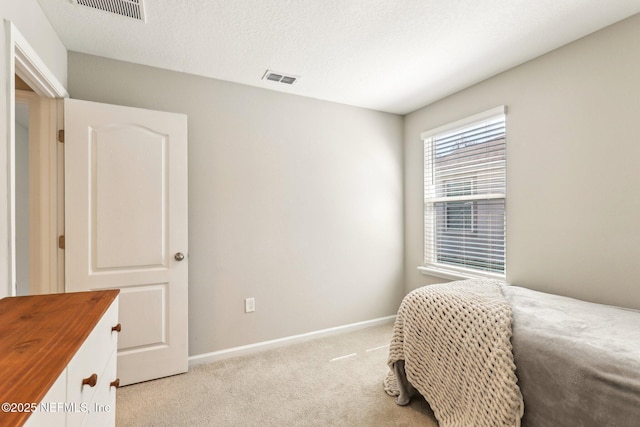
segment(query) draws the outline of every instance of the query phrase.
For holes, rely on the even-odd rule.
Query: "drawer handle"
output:
[[[120,380],[118,379],[115,380],[110,383],[110,387],[115,387],[116,389],[119,388],[120,384]]]
[[[116,331],[117,332],[121,332],[121,330],[122,328],[120,323],[116,324],[118,325],[112,327],[111,330],[112,332]]]
[[[90,377],[82,379],[82,385],[89,385],[90,387],[94,387],[97,383],[98,378],[97,374],[93,373]]]

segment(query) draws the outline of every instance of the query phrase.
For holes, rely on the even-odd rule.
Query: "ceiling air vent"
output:
[[[268,80],[272,81],[286,84],[291,85],[295,83],[299,78],[299,76],[286,75],[283,73],[275,72],[268,69],[263,76],[262,80]]]
[[[127,17],[143,21],[145,20],[143,4],[143,0],[71,0],[73,3],[91,8],[108,12]]]

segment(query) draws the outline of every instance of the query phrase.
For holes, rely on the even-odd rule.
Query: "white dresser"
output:
[[[0,400],[3,406],[0,416],[0,425],[17,426],[115,426],[115,395],[119,382],[116,376],[117,342],[120,326],[118,322],[118,290],[6,298],[0,301],[0,379]]]

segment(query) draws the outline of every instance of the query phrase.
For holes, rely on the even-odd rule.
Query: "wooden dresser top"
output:
[[[106,311],[118,295],[119,290],[98,291],[15,297],[0,299],[0,403],[39,403],[71,360]],[[8,413],[0,412],[0,424],[20,425],[24,423],[30,414],[26,413]]]

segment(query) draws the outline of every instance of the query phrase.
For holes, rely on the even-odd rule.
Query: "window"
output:
[[[477,275],[505,275],[505,254],[506,138],[505,107],[500,107],[461,121],[423,133],[424,149],[424,205],[425,209],[424,266],[427,270],[435,270],[465,277]]]

